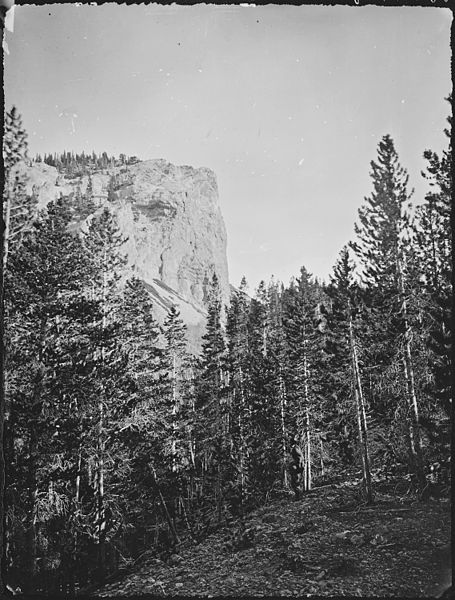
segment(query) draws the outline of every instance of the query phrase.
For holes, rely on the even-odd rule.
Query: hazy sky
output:
[[[174,163],[213,168],[218,178],[221,206],[227,228],[230,278],[235,285],[245,273],[252,291],[261,279],[269,280],[272,274],[286,283],[304,265],[316,276],[327,278],[342,246],[352,237],[357,210],[371,190],[369,166],[382,135],[390,133],[416,192],[415,201],[421,201],[427,187],[419,174],[426,164],[421,155],[426,147],[439,151],[446,145],[443,130],[450,105],[444,101],[450,90],[450,9],[409,7],[279,6],[133,6],[110,4],[95,6],[58,5],[15,7],[14,33],[6,32],[5,83],[6,108],[15,103],[29,133],[30,154],[70,150],[135,155],[142,159],[164,158]]]

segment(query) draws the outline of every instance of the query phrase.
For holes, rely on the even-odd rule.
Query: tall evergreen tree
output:
[[[177,533],[169,511],[169,502],[166,498],[165,489],[170,472],[169,441],[172,430],[172,421],[171,412],[166,397],[166,387],[165,378],[166,368],[159,327],[153,315],[153,304],[144,282],[134,277],[127,281],[123,296],[123,301],[120,311],[121,330],[120,335],[128,360],[127,373],[131,380],[124,405],[117,411],[121,417],[116,425],[116,431],[118,454],[123,450],[125,454],[124,463],[128,465],[130,479],[135,485],[125,487],[125,479],[117,477],[113,488],[123,495],[125,520],[129,527],[146,528],[150,514],[157,514],[157,506],[169,528],[172,536],[178,541]]]
[[[409,219],[408,202],[411,195],[408,191],[408,175],[400,163],[391,136],[385,135],[379,144],[377,162],[371,161],[373,191],[359,210],[359,223],[354,224],[358,240],[350,244],[360,260],[363,280],[367,287],[373,319],[371,324],[374,328],[379,350],[378,359],[389,365],[397,360],[401,361],[405,386],[404,393],[406,400],[407,430],[410,466],[415,476],[417,484],[422,490],[426,484],[423,467],[422,446],[419,417],[419,410],[411,345],[412,333],[410,323],[409,307],[410,291],[406,278],[407,262],[406,248],[409,243]]]
[[[320,421],[318,408],[321,391],[317,373],[320,367],[321,355],[321,338],[318,332],[318,287],[315,283],[306,269],[302,267],[298,280],[290,285],[285,291],[283,299],[284,307],[284,327],[288,350],[288,396],[292,409],[295,434],[304,448],[305,462],[304,485],[305,489],[311,489],[312,481],[312,444],[315,437],[314,433],[315,423]]]
[[[191,361],[187,351],[186,327],[177,308],[173,305],[169,311],[163,327],[165,346],[163,354],[163,364],[166,375],[165,390],[166,402],[171,413],[172,429],[170,440],[171,446],[170,451],[172,471],[179,471],[187,463],[188,447],[192,451],[192,439],[187,437],[188,429],[188,423],[179,420],[188,414],[188,402],[191,389]]]
[[[62,486],[69,481],[74,484],[77,458],[77,433],[81,431],[78,412],[75,406],[83,401],[82,397],[86,390],[81,376],[86,374],[85,365],[93,340],[86,332],[87,322],[97,314],[96,307],[81,296],[80,287],[87,283],[87,275],[90,270],[90,259],[79,238],[67,231],[70,216],[64,201],[50,204],[42,218],[24,238],[22,247],[12,252],[7,284],[7,342],[9,351],[7,401],[9,427],[7,445],[11,465],[17,465],[17,469],[7,471],[9,491],[22,489],[25,493],[18,506],[16,501],[8,507],[11,516],[25,508],[24,534],[29,552],[25,568],[29,574],[30,591],[38,581],[39,529],[53,516],[61,501],[73,502]],[[22,535],[16,529],[13,534]],[[13,543],[10,551],[15,552]]]
[[[273,414],[272,419],[276,423],[274,430],[281,433],[274,440],[275,453],[280,457],[280,467],[284,489],[289,487],[288,451],[293,428],[295,432],[295,423],[290,422],[296,416],[292,414],[292,406],[288,406],[289,402],[289,377],[292,367],[290,366],[289,347],[285,329],[285,312],[283,304],[283,286],[276,283],[272,280],[268,286],[267,319],[268,357],[271,362],[274,384],[271,396],[274,400]]]
[[[110,426],[116,407],[116,398],[119,388],[119,374],[115,366],[121,359],[115,340],[115,333],[119,326],[118,316],[119,308],[119,281],[121,277],[121,270],[126,263],[126,258],[120,251],[126,240],[121,234],[114,217],[106,206],[103,211],[91,219],[85,239],[85,245],[92,255],[93,267],[90,273],[92,298],[101,304],[101,318],[98,324],[100,335],[99,351],[97,355],[98,364],[96,372],[98,380],[98,402],[97,411],[93,416],[97,424],[97,433],[94,440],[94,482],[96,497],[94,516],[95,539],[98,550],[97,558],[99,575],[103,573],[105,561],[105,544],[107,529],[106,480],[107,458],[106,447]]]
[[[33,207],[28,197],[25,193],[25,183],[22,177],[14,172],[14,168],[20,161],[25,159],[27,154],[27,136],[15,107],[13,107],[10,112],[6,114],[3,139],[3,158],[4,176],[2,194],[3,192],[2,231],[2,263],[1,296],[2,315],[4,308],[4,279],[7,265],[9,249],[12,241],[20,242],[22,236],[29,226],[33,212]],[[4,404],[0,402],[0,498],[4,497],[5,478],[4,480],[5,466],[3,449],[4,445]],[[3,506],[0,513],[0,573],[4,573],[3,531],[4,519]],[[5,386],[6,348],[2,341],[2,392]],[[2,319],[2,339],[4,340],[3,323]]]
[[[249,402],[249,358],[248,335],[248,322],[249,300],[246,293],[247,285],[246,280],[243,276],[239,289],[233,292],[227,316],[227,323],[226,327],[228,352],[229,394],[229,427],[231,442],[231,460],[234,468],[231,504],[231,511],[243,513],[245,502],[251,492],[249,476],[247,466],[248,462],[249,448],[247,441],[247,435],[250,427],[251,413]]]
[[[330,366],[330,388],[337,391],[335,396],[337,403],[337,416],[347,430],[346,417],[357,421],[358,439],[358,446],[362,461],[363,486],[367,502],[372,504],[373,498],[368,428],[361,362],[359,355],[363,351],[360,347],[358,331],[359,311],[359,294],[355,284],[353,274],[354,268],[349,256],[348,248],[344,247],[341,252],[339,259],[334,267],[331,285],[326,290],[332,301],[331,309],[328,317],[330,332],[329,351],[331,355]],[[347,394],[350,401],[348,407],[344,401]],[[356,410],[350,409],[353,404]]]
[[[22,124],[22,119],[14,106],[10,112],[6,113],[3,143],[4,165],[3,214],[3,270],[6,270],[9,251],[12,243],[19,244],[26,230],[30,228],[36,209],[36,198],[32,195],[27,195],[25,175],[17,169],[17,165],[26,159],[28,148],[27,134]]]
[[[247,326],[248,342],[248,392],[247,396],[248,426],[246,434],[248,452],[247,463],[251,481],[256,493],[252,500],[257,502],[271,490],[276,481],[276,477],[283,478],[283,459],[280,442],[281,438],[277,436],[277,431],[282,433],[279,424],[279,412],[275,407],[282,397],[279,393],[279,379],[276,369],[276,358],[270,341],[273,334],[273,322],[269,308],[269,293],[265,283],[261,282],[249,306]]]
[[[424,156],[428,163],[426,172],[422,174],[429,183],[430,189],[425,198],[425,202],[417,210],[417,217],[415,223],[415,236],[418,265],[422,282],[422,293],[426,299],[425,311],[429,334],[428,343],[431,353],[431,367],[435,383],[435,392],[441,405],[448,416],[451,415],[452,403],[452,343],[453,327],[452,323],[453,299],[452,276],[452,238],[451,217],[453,210],[452,176],[451,116],[448,121],[450,128],[444,130],[449,142],[441,156],[430,150],[425,151]],[[452,97],[446,99],[451,103]]]
[[[164,374],[162,396],[162,406],[168,418],[169,426],[162,465],[167,469],[166,482],[166,494],[169,499],[174,522],[178,515],[183,516],[192,536],[193,531],[188,519],[195,490],[196,461],[195,452],[195,405],[194,374],[195,364],[187,349],[187,329],[176,307],[172,305],[162,328],[164,338],[163,359],[163,366]]]
[[[221,523],[223,507],[223,482],[226,451],[226,377],[227,373],[225,359],[226,348],[222,323],[222,308],[219,284],[216,274],[213,274],[207,309],[208,314],[207,319],[206,332],[203,337],[201,361],[201,369],[198,394],[199,424],[199,453],[203,472],[208,474],[213,483],[217,518],[217,522]]]

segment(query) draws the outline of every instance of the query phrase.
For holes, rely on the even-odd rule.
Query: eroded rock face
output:
[[[197,169],[187,166],[175,166],[163,160],[152,160],[121,167],[115,167],[91,175],[94,200],[101,210],[104,205],[108,205],[117,218],[120,229],[128,239],[124,247],[128,260],[128,270],[147,283],[157,308],[157,319],[163,320],[171,303],[177,305],[190,330],[190,345],[193,350],[198,350],[205,320],[205,303],[213,274],[217,274],[220,284],[223,302],[227,304],[229,297],[228,268],[226,254],[226,232],[218,201],[218,189],[214,173],[205,167]],[[44,207],[49,201],[76,191],[78,186],[83,194],[88,186],[88,176],[69,178],[58,173],[56,169],[42,163],[36,163],[27,169],[29,193],[34,189],[40,207]],[[112,189],[108,201],[108,186]]]

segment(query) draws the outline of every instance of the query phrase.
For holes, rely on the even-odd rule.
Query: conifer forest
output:
[[[134,164],[136,157],[66,153],[29,158],[21,115],[14,108],[6,114],[4,137],[3,269],[4,513],[3,579],[12,591],[73,595],[105,582],[111,576],[134,565],[145,554],[163,560],[178,553],[183,543],[196,547],[224,528],[234,528],[256,510],[279,498],[289,505],[339,482],[354,481],[356,506],[374,507],[383,482],[393,482],[394,496],[408,498],[418,507],[451,495],[452,350],[453,322],[451,211],[452,207],[451,118],[447,119],[447,148],[441,155],[423,147],[428,194],[416,199],[392,138],[384,134],[370,163],[370,194],[360,202],[353,239],[342,248],[328,281],[321,282],[303,267],[290,282],[263,281],[253,293],[244,278],[232,292],[229,306],[222,302],[217,278],[214,274],[206,304],[207,322],[199,356],[187,351],[186,326],[177,309],[171,307],[163,326],[155,318],[153,301],[141,278],[122,279],[124,239],[108,206],[94,215],[84,233],[71,226],[75,214],[93,213],[91,190],[58,200],[37,211],[35,195],[27,193],[25,178],[15,168],[18,162],[43,162],[56,167],[61,174],[92,173],[114,164]]]

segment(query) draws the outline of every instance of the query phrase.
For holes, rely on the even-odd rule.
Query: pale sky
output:
[[[163,158],[175,164],[210,167],[217,175],[221,207],[227,228],[230,280],[235,286],[245,274],[252,292],[262,278],[268,282],[272,274],[286,283],[303,265],[317,277],[327,278],[342,246],[351,239],[358,209],[371,190],[370,161],[375,158],[378,141],[388,132],[393,138],[403,166],[408,169],[417,204],[422,200],[427,188],[419,173],[426,166],[421,154],[427,148],[439,151],[447,144],[443,132],[450,107],[445,100],[452,87],[450,76],[450,10],[432,7],[260,6],[178,6],[105,4],[100,6],[57,5],[15,7],[14,33],[6,32],[4,84],[6,109],[16,104],[28,131],[30,155],[69,150],[135,155],[142,159]]]

